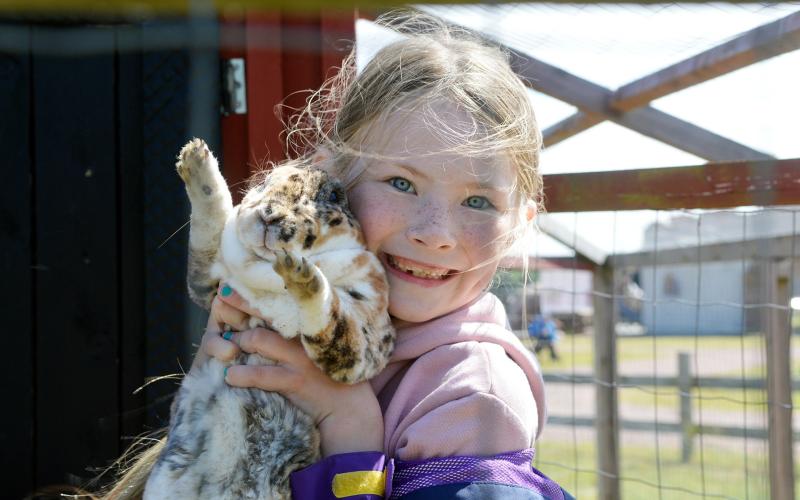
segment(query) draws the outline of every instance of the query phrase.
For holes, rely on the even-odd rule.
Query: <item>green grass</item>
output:
[[[695,337],[623,337],[618,339],[618,362],[653,360],[654,343],[659,359],[675,356],[678,351],[695,352]],[[557,346],[560,357],[559,361],[552,361],[547,351],[541,352],[538,357],[544,372],[571,372],[574,368],[577,373],[591,373],[593,360],[592,337],[578,334],[562,336]],[[693,399],[695,415],[699,412],[700,403],[703,411],[729,411],[741,414],[746,399],[748,411],[757,414],[765,411],[763,404],[767,394],[762,390],[747,390],[745,395],[741,389],[719,389],[703,388],[701,393],[694,390],[693,396],[702,395],[702,404],[697,399]],[[659,387],[656,396],[654,387],[639,388],[624,388],[619,391],[620,403],[624,405],[633,405],[651,408],[656,404],[661,408],[678,408],[679,400],[676,387]],[[742,337],[697,337],[697,349],[703,352],[711,352],[719,350],[763,350],[763,339],[756,335]],[[764,365],[748,366],[744,371],[745,378],[764,378],[766,374]],[[718,375],[722,377],[740,378],[743,374],[741,369],[733,368]],[[792,367],[793,377],[800,378],[800,360],[794,360]],[[800,392],[794,392],[793,398],[795,407],[800,406]],[[525,338],[526,345],[531,349],[534,344]],[[648,373],[636,373],[632,375],[645,375]]]
[[[702,498],[702,493],[738,498],[762,499],[768,497],[768,474],[766,452],[751,445],[748,449],[748,460],[745,468],[744,448],[739,452],[705,446],[701,455],[699,445],[695,442],[695,450],[689,463],[682,463],[680,459],[680,449],[661,445],[656,455],[655,445],[635,444],[625,445],[625,440],[621,438],[621,458],[620,467],[622,499],[644,499],[659,498],[664,500]],[[562,440],[548,441],[546,436],[538,443],[535,466],[581,500],[597,499],[595,443],[580,442],[576,444]],[[800,464],[796,464],[796,479],[800,482]]]
[[[577,371],[591,371],[593,362],[593,353],[592,338],[587,335],[577,334],[579,335],[566,335],[560,339],[556,345],[556,349],[560,357],[558,361],[550,360],[549,350],[543,350],[537,355],[542,367],[546,371],[570,371],[574,363]],[[524,337],[523,342],[532,351],[536,342]]]
[[[749,389],[745,391],[738,389],[701,388],[692,391],[693,414],[696,421],[700,411],[731,412],[740,415],[746,405],[749,414],[763,414],[766,410],[767,395],[765,390],[755,389]],[[622,388],[619,392],[620,405],[652,408],[657,404],[659,409],[678,409],[680,402],[676,387],[659,387],[656,394],[655,387],[648,387],[643,390],[636,388]],[[793,407],[800,407],[800,391],[793,391]]]
[[[662,337],[641,336],[637,337],[621,337],[617,339],[618,363],[633,361],[653,360],[655,350],[659,359],[680,351],[694,352],[695,348],[695,336],[676,336]],[[538,357],[543,369],[547,371],[565,371],[572,370],[573,366],[577,372],[591,372],[593,360],[592,336],[581,334],[561,336],[556,346],[560,359],[556,361],[551,360],[549,354],[546,350],[541,352]],[[697,349],[704,351],[712,351],[722,349],[729,349],[738,350],[742,348],[747,349],[762,349],[763,341],[758,335],[748,335],[743,338],[739,337],[697,337]],[[535,344],[528,339],[522,340],[530,349]],[[740,376],[740,371],[735,374]]]
[[[661,500],[701,498],[703,493],[733,498],[761,499],[769,496],[767,460],[763,442],[749,440],[746,454],[744,441],[731,438],[723,441],[729,445],[721,448],[710,438],[705,441],[701,462],[699,439],[695,438],[693,458],[686,465],[680,461],[680,450],[674,443],[678,436],[674,434],[663,434],[657,454],[653,434],[637,433],[632,440],[625,433],[620,438],[621,454],[622,496],[626,499],[657,499]],[[548,438],[547,429],[537,446],[536,467],[581,499],[597,499],[595,445],[594,440],[563,438],[563,426],[558,438]],[[756,334],[743,337],[700,337],[695,342],[695,336],[675,337],[623,337],[618,339],[618,363],[653,360],[654,344],[658,360],[673,358],[678,351],[712,353],[722,350],[763,350],[763,339]],[[592,338],[587,335],[565,335],[557,346],[562,359],[553,363],[546,351],[538,355],[544,372],[592,373]],[[743,401],[746,397],[748,413],[763,414],[766,394],[763,390],[715,389],[703,388],[702,411],[742,413]],[[619,391],[620,405],[665,409],[678,409],[680,400],[675,387],[659,387],[657,397],[652,393],[653,387],[624,388]],[[748,378],[765,377],[764,366],[749,366],[743,375]],[[737,378],[742,376],[742,370],[732,367],[720,376]],[[796,460],[796,490],[800,493],[800,460]],[[793,376],[800,377],[800,360],[792,360]],[[698,414],[700,402],[693,398],[695,422]],[[800,407],[800,393],[794,392],[794,407]],[[641,376],[647,373],[630,373]],[[585,429],[578,434],[585,436]]]

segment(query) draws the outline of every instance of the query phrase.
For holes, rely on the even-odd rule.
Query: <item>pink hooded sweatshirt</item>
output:
[[[395,350],[387,367],[371,381],[384,415],[384,453],[397,459],[414,460],[445,456],[468,455],[493,455],[532,447],[545,422],[546,416],[543,380],[537,360],[508,328],[508,322],[503,305],[493,294],[485,293],[468,305],[428,322],[398,329]]]

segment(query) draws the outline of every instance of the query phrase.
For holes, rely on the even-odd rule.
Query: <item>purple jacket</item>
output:
[[[533,448],[486,457],[456,456],[414,461],[389,460],[382,452],[363,452],[334,455],[290,475],[293,500],[331,500],[341,498],[356,500],[396,499],[419,500],[456,498],[460,500],[485,499],[538,500],[569,500],[573,498],[554,482],[532,466]]]

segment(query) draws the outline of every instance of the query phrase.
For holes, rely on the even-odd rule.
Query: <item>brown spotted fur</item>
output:
[[[182,148],[177,166],[192,204],[189,250],[189,292],[195,301],[207,308],[221,279],[228,283],[260,313],[250,324],[269,326],[288,338],[299,336],[308,356],[331,378],[350,383],[368,379],[384,367],[394,346],[394,334],[388,314],[388,289],[382,266],[375,256],[366,251],[358,223],[349,210],[342,185],[319,169],[279,166],[248,191],[240,205],[233,208],[229,191],[205,142],[195,139]],[[222,380],[223,364],[214,359],[188,373],[174,401],[167,444],[151,474],[145,493],[145,499],[216,498],[289,499],[288,474],[319,459],[319,436],[312,421],[280,395],[259,390],[231,388]],[[240,357],[238,363],[255,364],[270,363],[256,354]]]

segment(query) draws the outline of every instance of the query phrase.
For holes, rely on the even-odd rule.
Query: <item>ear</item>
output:
[[[537,208],[536,203],[532,200],[527,200],[522,208],[526,221],[529,223],[533,221],[537,214]]]
[[[314,153],[311,160],[314,165],[317,167],[323,168],[321,164],[325,163],[333,157],[332,153],[327,147],[323,146],[319,146]]]

